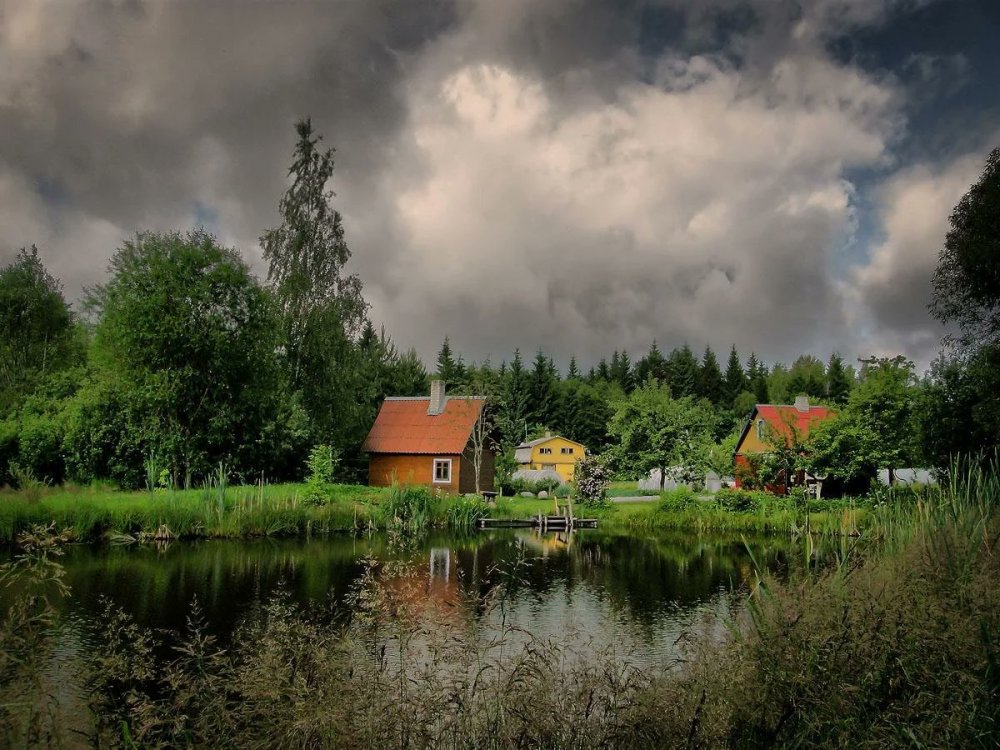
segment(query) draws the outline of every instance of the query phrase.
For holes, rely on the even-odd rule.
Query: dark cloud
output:
[[[921,237],[901,235],[914,192],[929,184],[935,201],[952,202],[975,157],[959,160],[985,137],[966,135],[965,149],[901,165],[895,161],[911,107],[948,88],[956,73],[975,82],[977,56],[914,45],[895,70],[867,65],[839,41],[864,29],[885,31],[926,4],[885,0],[607,2],[603,0],[415,2],[92,2],[14,0],[0,12],[0,255],[34,241],[71,294],[100,279],[107,257],[134,230],[184,228],[202,221],[262,270],[256,238],[276,220],[296,119],[308,114],[338,154],[333,188],[374,313],[403,346],[415,345],[428,360],[446,333],[470,357],[506,358],[515,346],[593,359],[615,348],[644,349],[650,341],[753,349],[770,358],[789,358],[798,352],[913,347],[922,359],[936,339],[925,310],[926,276],[947,210],[920,224]],[[839,249],[854,241],[859,208],[876,213],[885,235],[848,274],[831,275]],[[851,175],[860,169],[882,176],[878,203],[861,207]]]

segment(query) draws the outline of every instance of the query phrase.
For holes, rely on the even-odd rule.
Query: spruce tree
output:
[[[723,393],[723,377],[716,356],[710,346],[706,346],[699,372],[698,389],[698,395],[714,404],[722,403]]]
[[[826,394],[826,380],[825,369],[820,360],[810,355],[802,355],[794,362],[789,374],[789,378],[787,386],[788,398],[793,399],[799,395],[805,395],[815,398],[823,398]]]
[[[826,371],[826,387],[827,397],[836,404],[846,404],[851,388],[851,382],[845,369],[843,361],[839,353],[834,352],[831,356]]]
[[[754,395],[758,404],[765,404],[769,403],[769,398],[767,378],[767,370],[763,363],[757,359],[755,353],[752,352],[748,360],[747,367],[747,375],[749,383],[749,389]]]
[[[445,382],[446,386],[452,387],[458,384],[460,370],[459,364],[454,358],[450,344],[449,336],[445,336],[444,340],[437,357],[437,377]]]
[[[573,355],[570,360],[566,380],[580,380],[581,376],[575,356]]]
[[[525,439],[528,401],[528,378],[523,366],[523,362],[519,349],[515,349],[513,360],[509,366],[502,365],[500,371],[504,373],[500,385],[500,397],[498,405],[497,423],[501,436],[502,447],[508,448],[518,444]]]
[[[673,350],[668,359],[669,386],[671,393],[674,398],[696,395],[698,391],[699,379],[699,365],[688,344],[686,343],[681,347]]]
[[[727,408],[732,408],[736,397],[748,388],[748,381],[734,344],[731,348],[724,380],[724,403]]]
[[[528,422],[550,428],[556,409],[556,398],[555,381],[549,361],[540,349],[536,354],[528,384]]]

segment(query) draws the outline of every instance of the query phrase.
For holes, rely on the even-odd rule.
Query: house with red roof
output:
[[[493,491],[495,468],[495,456],[488,439],[483,439],[483,410],[485,402],[482,397],[450,397],[446,395],[444,381],[434,380],[429,397],[386,397],[361,449],[369,454],[369,485],[374,486],[389,486],[395,481],[401,484],[423,485],[450,493],[471,493],[477,491],[475,464],[479,462],[479,491]]]
[[[755,406],[739,438],[734,455],[737,488],[742,485],[740,475],[752,470],[750,456],[771,453],[775,448],[772,441],[777,438],[783,438],[787,445],[791,445],[793,440],[803,441],[808,438],[809,430],[819,423],[836,417],[836,412],[824,406],[810,406],[807,396],[797,396],[793,405],[781,405],[759,404]]]

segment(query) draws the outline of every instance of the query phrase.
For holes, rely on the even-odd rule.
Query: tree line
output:
[[[312,445],[333,446],[341,478],[363,479],[366,461],[358,449],[385,396],[426,394],[430,375],[414,349],[401,351],[369,315],[360,278],[344,270],[351,254],[328,186],[335,162],[307,120],[297,124],[289,187],[279,201],[280,223],[259,238],[268,273],[264,282],[254,277],[236,249],[223,247],[209,232],[139,233],[113,252],[106,282],[87,292],[80,315],[72,310],[33,246],[0,271],[0,483],[110,480],[125,487],[196,483],[220,469],[242,480],[298,478]],[[901,357],[848,362],[836,352],[825,361],[806,353],[787,366],[730,348],[724,368],[709,345],[698,354],[686,343],[664,353],[655,341],[637,360],[621,349],[583,370],[574,356],[562,372],[542,349],[526,362],[519,349],[502,362],[467,362],[446,336],[433,369],[453,393],[487,395],[503,468],[517,444],[551,429],[608,456],[621,476],[639,476],[654,468],[730,472],[736,439],[755,403],[790,403],[799,394],[835,409],[841,416],[805,454],[826,472],[855,478],[889,466],[946,466],[953,455],[995,450],[1000,432],[1000,286],[994,283],[1000,263],[1000,157],[995,149],[980,180],[956,207],[934,282],[933,314],[960,332],[946,341],[947,350],[925,374]]]
[[[359,278],[344,271],[350,254],[328,184],[333,172],[333,149],[323,149],[308,120],[298,123],[289,187],[279,202],[281,222],[259,239],[269,269],[266,283],[256,279],[236,249],[224,247],[206,231],[137,234],[113,253],[105,282],[87,292],[80,316],[69,308],[59,283],[45,268],[35,247],[23,250],[0,274],[0,483],[110,480],[126,488],[165,483],[188,487],[220,469],[244,481],[300,477],[310,445],[323,444],[338,448],[345,476],[361,476],[360,444],[385,394],[415,395],[424,391],[428,373],[413,350],[402,352],[370,321]]]

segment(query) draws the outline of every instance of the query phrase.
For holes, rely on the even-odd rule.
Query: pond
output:
[[[193,600],[198,600],[213,633],[225,641],[242,619],[281,588],[297,603],[333,601],[334,607],[346,608],[345,597],[364,569],[365,559],[404,560],[423,569],[420,597],[450,608],[483,597],[504,581],[509,621],[542,638],[565,638],[568,632],[608,640],[655,658],[670,655],[678,635],[706,620],[705,615],[726,615],[733,602],[732,592],[751,579],[754,562],[781,573],[794,549],[786,538],[757,538],[745,543],[740,537],[668,533],[629,535],[586,530],[568,534],[540,534],[531,530],[499,530],[469,535],[434,533],[414,541],[379,534],[356,537],[346,535],[306,540],[200,541],[157,546],[71,546],[61,560],[72,595],[58,605],[75,621],[84,622],[96,615],[103,595],[125,609],[143,626],[181,630]]]
[[[323,606],[345,619],[351,614],[350,593],[370,560],[407,562],[406,594],[455,618],[480,619],[486,628],[495,627],[496,609],[481,606],[502,585],[504,626],[524,636],[573,644],[577,653],[609,648],[639,664],[668,669],[677,659],[686,635],[723,637],[729,620],[743,603],[757,564],[781,575],[799,558],[796,546],[787,538],[765,537],[744,541],[741,537],[676,533],[623,534],[594,530],[545,535],[522,529],[463,534],[433,532],[415,540],[384,534],[288,540],[220,540],[150,545],[69,546],[59,559],[71,594],[52,600],[59,612],[57,644],[44,678],[58,703],[62,729],[78,739],[89,735],[82,665],[86,656],[102,648],[94,628],[106,597],[130,614],[140,626],[181,631],[196,600],[211,631],[225,648],[240,625],[280,592],[298,604]]]

